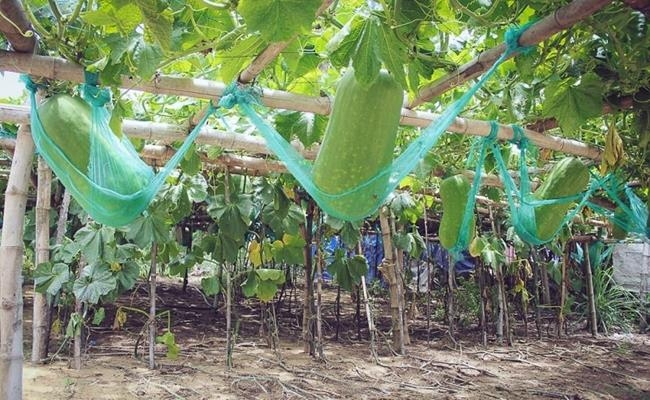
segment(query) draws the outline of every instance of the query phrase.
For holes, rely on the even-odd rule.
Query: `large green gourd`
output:
[[[89,135],[91,124],[91,114],[90,105],[79,97],[62,94],[49,98],[39,106],[38,114],[42,124],[48,136],[60,149],[76,168],[83,172],[87,171],[89,159]]]
[[[440,195],[443,207],[443,211],[439,229],[439,239],[442,246],[447,249],[451,249],[457,244],[460,232],[466,205],[469,199],[469,193],[471,189],[470,183],[466,177],[459,174],[447,178],[442,181],[440,187]],[[475,234],[475,217],[473,213],[468,227],[469,233],[468,242]]]
[[[579,159],[572,157],[566,157],[555,164],[540,187],[534,192],[533,197],[540,200],[555,199],[577,195],[585,190],[589,182],[590,177],[588,169]],[[535,209],[535,218],[537,230],[537,236],[540,240],[545,241],[551,240],[562,222],[568,210],[574,206],[575,202],[569,201],[561,203],[541,206]]]
[[[361,85],[356,79],[352,68],[348,68],[338,85],[332,111],[321,147],[312,170],[313,181],[321,191],[331,195],[336,195],[352,191],[330,202],[331,209],[326,211],[334,216],[348,220],[363,219],[375,210],[379,199],[384,195],[389,176],[385,174],[371,181],[361,189],[353,189],[364,183],[391,164],[403,101],[403,90],[387,72],[382,71],[374,82],[368,86]]]
[[[65,94],[58,94],[48,99],[38,107],[38,115],[47,137],[70,163],[83,175],[88,174],[89,170],[91,147],[90,137],[92,116],[91,106],[82,98]],[[151,178],[151,174],[143,175],[141,169],[133,168],[119,168],[119,173],[111,174],[109,169],[113,163],[118,164],[123,163],[123,149],[117,147],[101,135],[94,135],[95,152],[105,157],[100,161],[107,164],[95,164],[100,168],[105,168],[107,172],[102,174],[102,182],[95,182],[106,189],[115,190],[122,194],[128,194],[136,192],[148,183]],[[57,175],[67,173],[75,182],[80,191],[88,192],[92,189],[84,179],[79,179],[77,174],[69,170],[67,164],[62,160],[57,162]]]

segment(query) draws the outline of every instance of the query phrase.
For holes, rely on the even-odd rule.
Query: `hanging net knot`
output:
[[[506,53],[510,54],[512,53],[519,52],[524,54],[528,54],[534,50],[534,46],[524,46],[520,45],[519,41],[522,34],[532,25],[533,21],[531,21],[521,26],[514,26],[508,29],[505,33],[504,39],[506,47]]]
[[[226,87],[218,104],[219,107],[223,107],[229,109],[238,104],[258,104],[260,95],[259,90],[249,85],[242,85],[235,81]]]
[[[39,85],[34,82],[28,75],[22,75],[20,76],[20,80],[25,84],[25,88],[31,93],[35,93],[38,88]]]
[[[509,142],[518,146],[520,150],[526,150],[528,146],[529,140],[525,134],[523,129],[521,126],[513,124],[511,125],[513,132],[513,138]]]
[[[485,139],[488,143],[492,143],[497,141],[497,138],[499,129],[499,125],[497,121],[493,120],[489,121],[490,125],[490,130],[489,134],[485,138]]]
[[[83,98],[94,107],[102,107],[111,100],[111,95],[109,89],[103,89],[97,86],[87,83],[82,85]]]

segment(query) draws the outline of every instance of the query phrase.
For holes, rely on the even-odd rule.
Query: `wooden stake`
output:
[[[157,274],[157,257],[158,247],[156,242],[154,241],[151,248],[151,260],[149,278],[149,300],[150,304],[149,315],[149,369],[155,369],[156,365],[155,360],[155,352],[157,331],[156,310],[156,296]]]
[[[558,323],[557,330],[557,337],[560,338],[562,337],[562,331],[564,324],[565,319],[564,310],[567,294],[567,270],[569,261],[570,245],[571,242],[567,242],[565,245],[562,264],[561,265],[561,272],[560,295],[559,308],[558,312],[557,323]]]
[[[592,269],[589,252],[589,242],[585,241],[583,244],[585,258],[585,262],[584,266],[586,275],[587,291],[589,307],[590,323],[590,329],[592,337],[596,337],[598,333],[598,326],[594,290]]]
[[[302,330],[302,336],[304,348],[304,352],[312,355],[314,354],[313,327],[312,321],[313,311],[313,270],[312,241],[313,223],[315,207],[311,199],[307,206],[305,223],[301,225],[301,232],[306,244],[303,249],[304,258],[305,278],[303,293],[303,307]],[[296,202],[300,202],[296,193]]]
[[[50,206],[52,175],[51,171],[43,159],[39,157],[37,170],[38,178],[38,182],[36,206],[36,246],[35,263],[37,266],[50,260],[50,220],[49,216]],[[42,362],[47,356],[49,309],[46,294],[38,293],[35,286],[34,287],[32,329],[32,350],[31,361],[35,363]]]
[[[322,230],[321,218],[318,218],[319,222],[317,229],[316,242],[317,253],[316,268],[316,337],[315,344],[316,356],[321,362],[326,360],[324,355],[323,348],[322,317],[322,303],[323,265],[324,261],[321,246],[321,228]]]

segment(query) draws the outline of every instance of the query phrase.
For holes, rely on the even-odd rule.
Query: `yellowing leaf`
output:
[[[262,260],[261,245],[256,239],[250,242],[248,249],[248,257],[253,266],[257,268],[262,264]]]

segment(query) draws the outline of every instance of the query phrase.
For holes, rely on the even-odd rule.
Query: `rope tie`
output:
[[[25,88],[32,94],[36,92],[39,86],[27,75],[24,74],[20,76],[20,80],[25,84]]]
[[[235,81],[226,87],[218,104],[219,107],[230,109],[239,104],[259,104],[259,90],[250,86],[245,87],[237,82]]]
[[[94,107],[102,107],[106,104],[111,101],[111,95],[109,90],[100,88],[100,87],[86,83],[82,85],[83,95],[84,99]]]
[[[488,135],[489,136],[486,136],[485,140],[489,142],[496,142],[498,134],[499,129],[499,125],[497,121],[495,120],[491,120],[490,122],[489,120],[490,126],[490,131]]]
[[[514,26],[510,28],[505,32],[504,39],[506,49],[505,54],[511,54],[517,52],[524,54],[528,54],[534,50],[535,46],[522,46],[519,42],[521,35],[532,25],[533,21],[531,21],[521,26]]]
[[[526,135],[522,127],[518,125],[513,124],[511,127],[513,131],[513,138],[509,142],[518,146],[521,151],[526,150],[528,147],[529,140]]]

